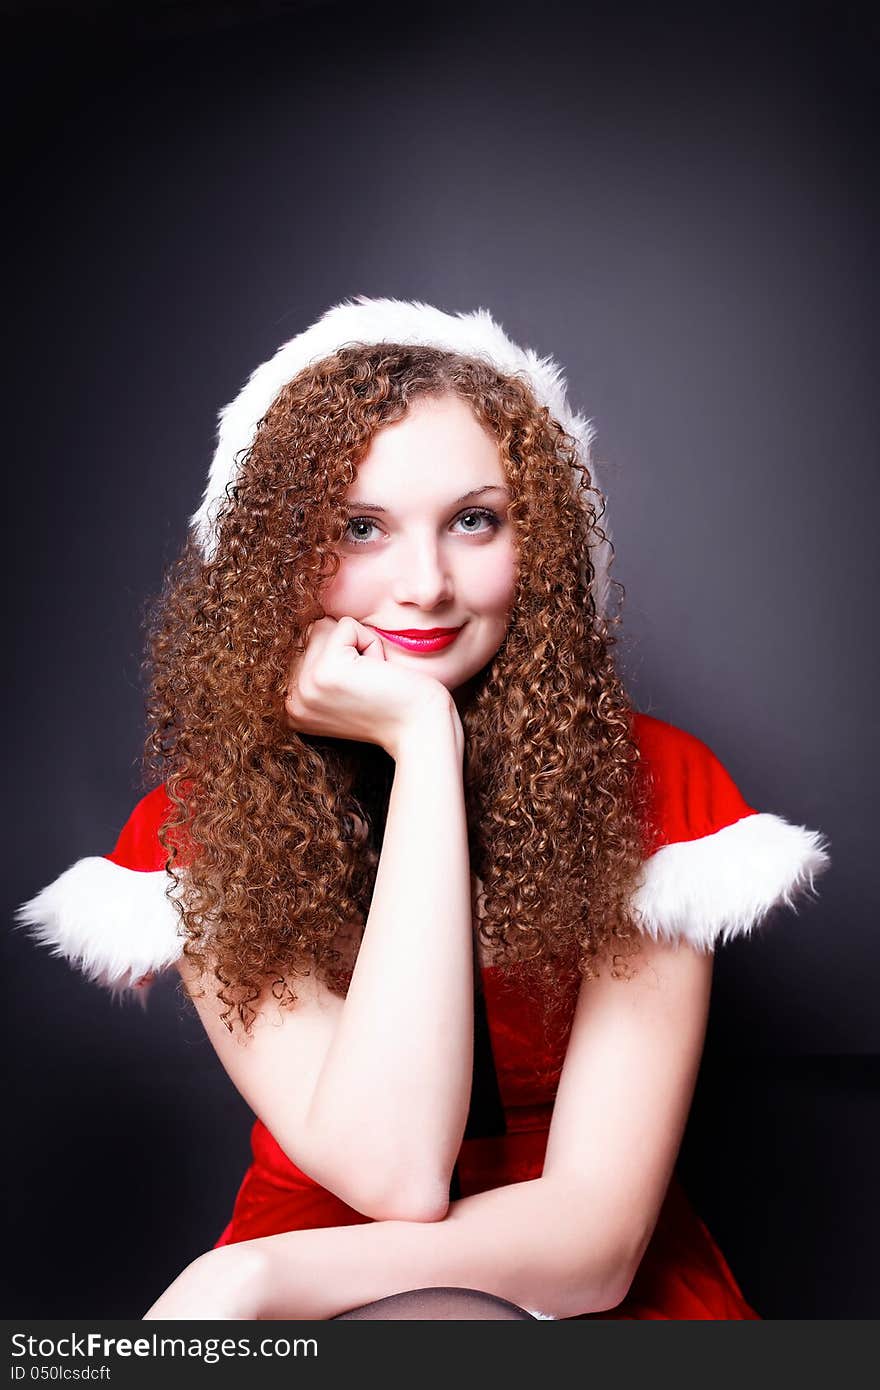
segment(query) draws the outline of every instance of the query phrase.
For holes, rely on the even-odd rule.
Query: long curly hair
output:
[[[639,938],[629,901],[645,851],[638,750],[631,732],[631,707],[612,658],[618,618],[596,614],[590,549],[601,539],[604,503],[572,441],[520,377],[505,376],[481,360],[424,346],[348,346],[304,370],[283,388],[262,420],[216,521],[217,546],[208,560],[191,538],[169,572],[148,622],[148,727],[144,767],[164,781],[174,810],[160,833],[185,934],[184,951],[204,978],[212,971],[227,1028],[249,1032],[267,985],[284,1008],[296,1002],[296,978],[312,970],[336,994],[344,995],[354,966],[349,943],[360,940],[371,903],[395,765],[380,747],[292,731],[282,716],[291,660],[304,651],[309,625],[323,616],[320,589],[336,573],[347,520],[344,499],[376,431],[401,418],[415,398],[455,393],[495,437],[507,478],[518,563],[517,585],[508,630],[495,656],[474,679],[462,720],[465,736],[464,780],[472,870],[483,882],[478,934],[503,973],[543,1001],[547,1022],[572,1000],[572,982],[596,975],[605,959],[625,979]]]

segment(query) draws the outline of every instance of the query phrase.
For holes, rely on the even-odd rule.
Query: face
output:
[[[495,655],[507,631],[517,575],[515,544],[507,514],[509,492],[496,441],[477,421],[467,404],[456,396],[417,398],[402,419],[378,431],[346,496],[350,518],[346,534],[339,546],[340,570],[320,596],[328,617],[349,616],[381,633],[388,660],[425,671],[455,693],[459,705],[467,696],[467,683]],[[460,629],[450,643],[407,647],[385,637],[386,633],[440,628]]]

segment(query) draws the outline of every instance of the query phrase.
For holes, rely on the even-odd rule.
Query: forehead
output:
[[[389,503],[401,501],[401,492],[444,498],[450,493],[457,496],[470,489],[487,485],[504,486],[506,482],[497,442],[488,430],[479,423],[465,400],[451,396],[417,398],[401,419],[378,430],[360,465],[357,477],[349,490],[350,497]]]

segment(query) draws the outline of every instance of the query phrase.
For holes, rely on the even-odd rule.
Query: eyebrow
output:
[[[457,498],[451,505],[456,506],[466,502],[487,492],[507,493],[507,489],[499,485],[485,485],[471,490]],[[349,510],[366,510],[378,513],[386,514],[388,509],[378,504],[366,501],[353,501],[344,503]]]

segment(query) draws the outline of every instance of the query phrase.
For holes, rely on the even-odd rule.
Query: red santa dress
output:
[[[644,932],[656,938],[685,941],[705,950],[751,931],[775,906],[793,906],[829,863],[822,835],[750,807],[718,759],[700,739],[648,715],[636,714],[633,726],[648,786],[649,850],[634,900]],[[165,854],[157,835],[170,807],[163,787],[141,799],[109,856],[80,860],[20,910],[20,919],[41,942],[114,992],[130,992],[144,1001],[156,974],[172,966],[183,950],[177,912],[166,896]],[[469,1121],[456,1166],[454,1195],[461,1196],[540,1177],[567,1037],[546,1038],[535,1008],[498,966],[480,970],[475,1048],[484,1058],[482,1082],[490,1081],[476,1125]],[[651,1240],[627,1296],[616,1309],[593,1316],[621,1319],[756,1319],[718,1247],[673,1176]],[[218,1246],[291,1230],[364,1223],[368,1220],[293,1164],[258,1118],[252,1129],[252,1157]]]

